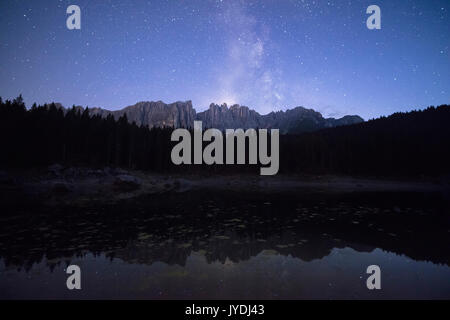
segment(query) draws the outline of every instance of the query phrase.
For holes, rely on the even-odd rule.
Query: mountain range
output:
[[[196,112],[192,105],[192,101],[180,101],[168,104],[161,101],[151,102],[139,102],[135,104],[124,108],[120,110],[112,111],[100,108],[93,108],[89,109],[89,114],[93,116],[98,115],[105,117],[112,115],[116,120],[125,114],[129,122],[134,122],[138,125],[148,125],[149,128],[156,127],[192,128],[194,120],[201,120],[203,123],[203,128],[232,129],[264,128],[269,129],[273,128],[280,129],[280,133],[297,133],[313,131],[325,128],[347,125],[363,122],[362,118],[356,115],[348,115],[338,119],[332,118],[324,118],[319,112],[299,106],[285,111],[270,112],[270,113],[263,115],[245,106],[241,106],[236,104],[229,107],[225,104],[219,105],[215,104],[211,104],[208,109],[202,112]]]

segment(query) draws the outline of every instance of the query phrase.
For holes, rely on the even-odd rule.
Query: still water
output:
[[[0,299],[74,299],[78,298],[197,299],[401,299],[405,298],[450,299],[450,272],[449,261],[450,227],[446,205],[437,196],[417,194],[373,194],[342,196],[301,196],[293,194],[266,195],[226,193],[217,194],[205,192],[153,196],[107,205],[78,208],[34,208],[31,214],[24,208],[3,216],[0,231]],[[81,267],[81,290],[67,290],[65,269],[70,263]],[[368,290],[366,286],[366,268],[374,264],[381,267],[381,290]]]

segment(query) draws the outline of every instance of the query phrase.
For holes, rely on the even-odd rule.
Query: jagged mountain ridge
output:
[[[319,129],[364,122],[362,118],[356,115],[345,116],[339,119],[329,118],[324,118],[319,112],[302,107],[298,107],[284,111],[271,112],[265,115],[261,115],[256,111],[245,106],[241,106],[236,104],[229,107],[225,104],[219,105],[215,104],[211,104],[207,110],[197,113],[193,107],[191,101],[180,101],[168,104],[161,101],[151,102],[140,102],[117,111],[112,111],[100,108],[95,108],[89,109],[89,113],[93,116],[98,115],[105,117],[112,114],[116,120],[125,114],[130,122],[134,122],[138,125],[147,125],[151,128],[156,127],[192,128],[194,120],[201,120],[203,123],[203,128],[232,129],[265,128],[269,129],[274,128],[280,129],[280,133],[298,133],[319,130]]]

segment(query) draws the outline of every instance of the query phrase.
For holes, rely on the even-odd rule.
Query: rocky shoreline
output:
[[[178,193],[205,189],[221,191],[236,191],[262,193],[316,193],[321,194],[363,192],[439,192],[449,199],[450,193],[450,183],[449,178],[413,180],[393,180],[339,176],[299,176],[292,175],[288,176],[280,175],[275,176],[241,175],[213,175],[205,176],[176,174],[178,175],[159,174],[116,168],[105,168],[67,167],[57,164],[45,168],[21,171],[0,171],[0,188],[5,202],[11,201],[10,195],[34,199],[49,205],[68,204],[79,205],[95,202],[113,203],[117,201],[153,194],[170,193]]]

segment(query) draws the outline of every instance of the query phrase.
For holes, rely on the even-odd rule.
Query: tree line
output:
[[[125,115],[116,120],[111,114],[104,118],[98,115],[91,116],[88,109],[73,108],[65,110],[54,104],[34,105],[27,110],[21,95],[13,100],[3,101],[0,97],[0,146],[2,150],[0,165],[5,168],[27,168],[44,166],[55,163],[60,163],[68,166],[119,167],[157,172],[228,173],[238,173],[251,172],[259,175],[260,165],[173,165],[170,156],[172,148],[177,143],[170,140],[173,128],[151,128],[130,123]],[[357,124],[332,128],[301,134],[280,135],[280,173],[349,174],[363,175],[394,176],[439,175],[450,173],[450,109],[448,105],[442,105],[438,107],[430,107],[424,110],[399,113]]]

